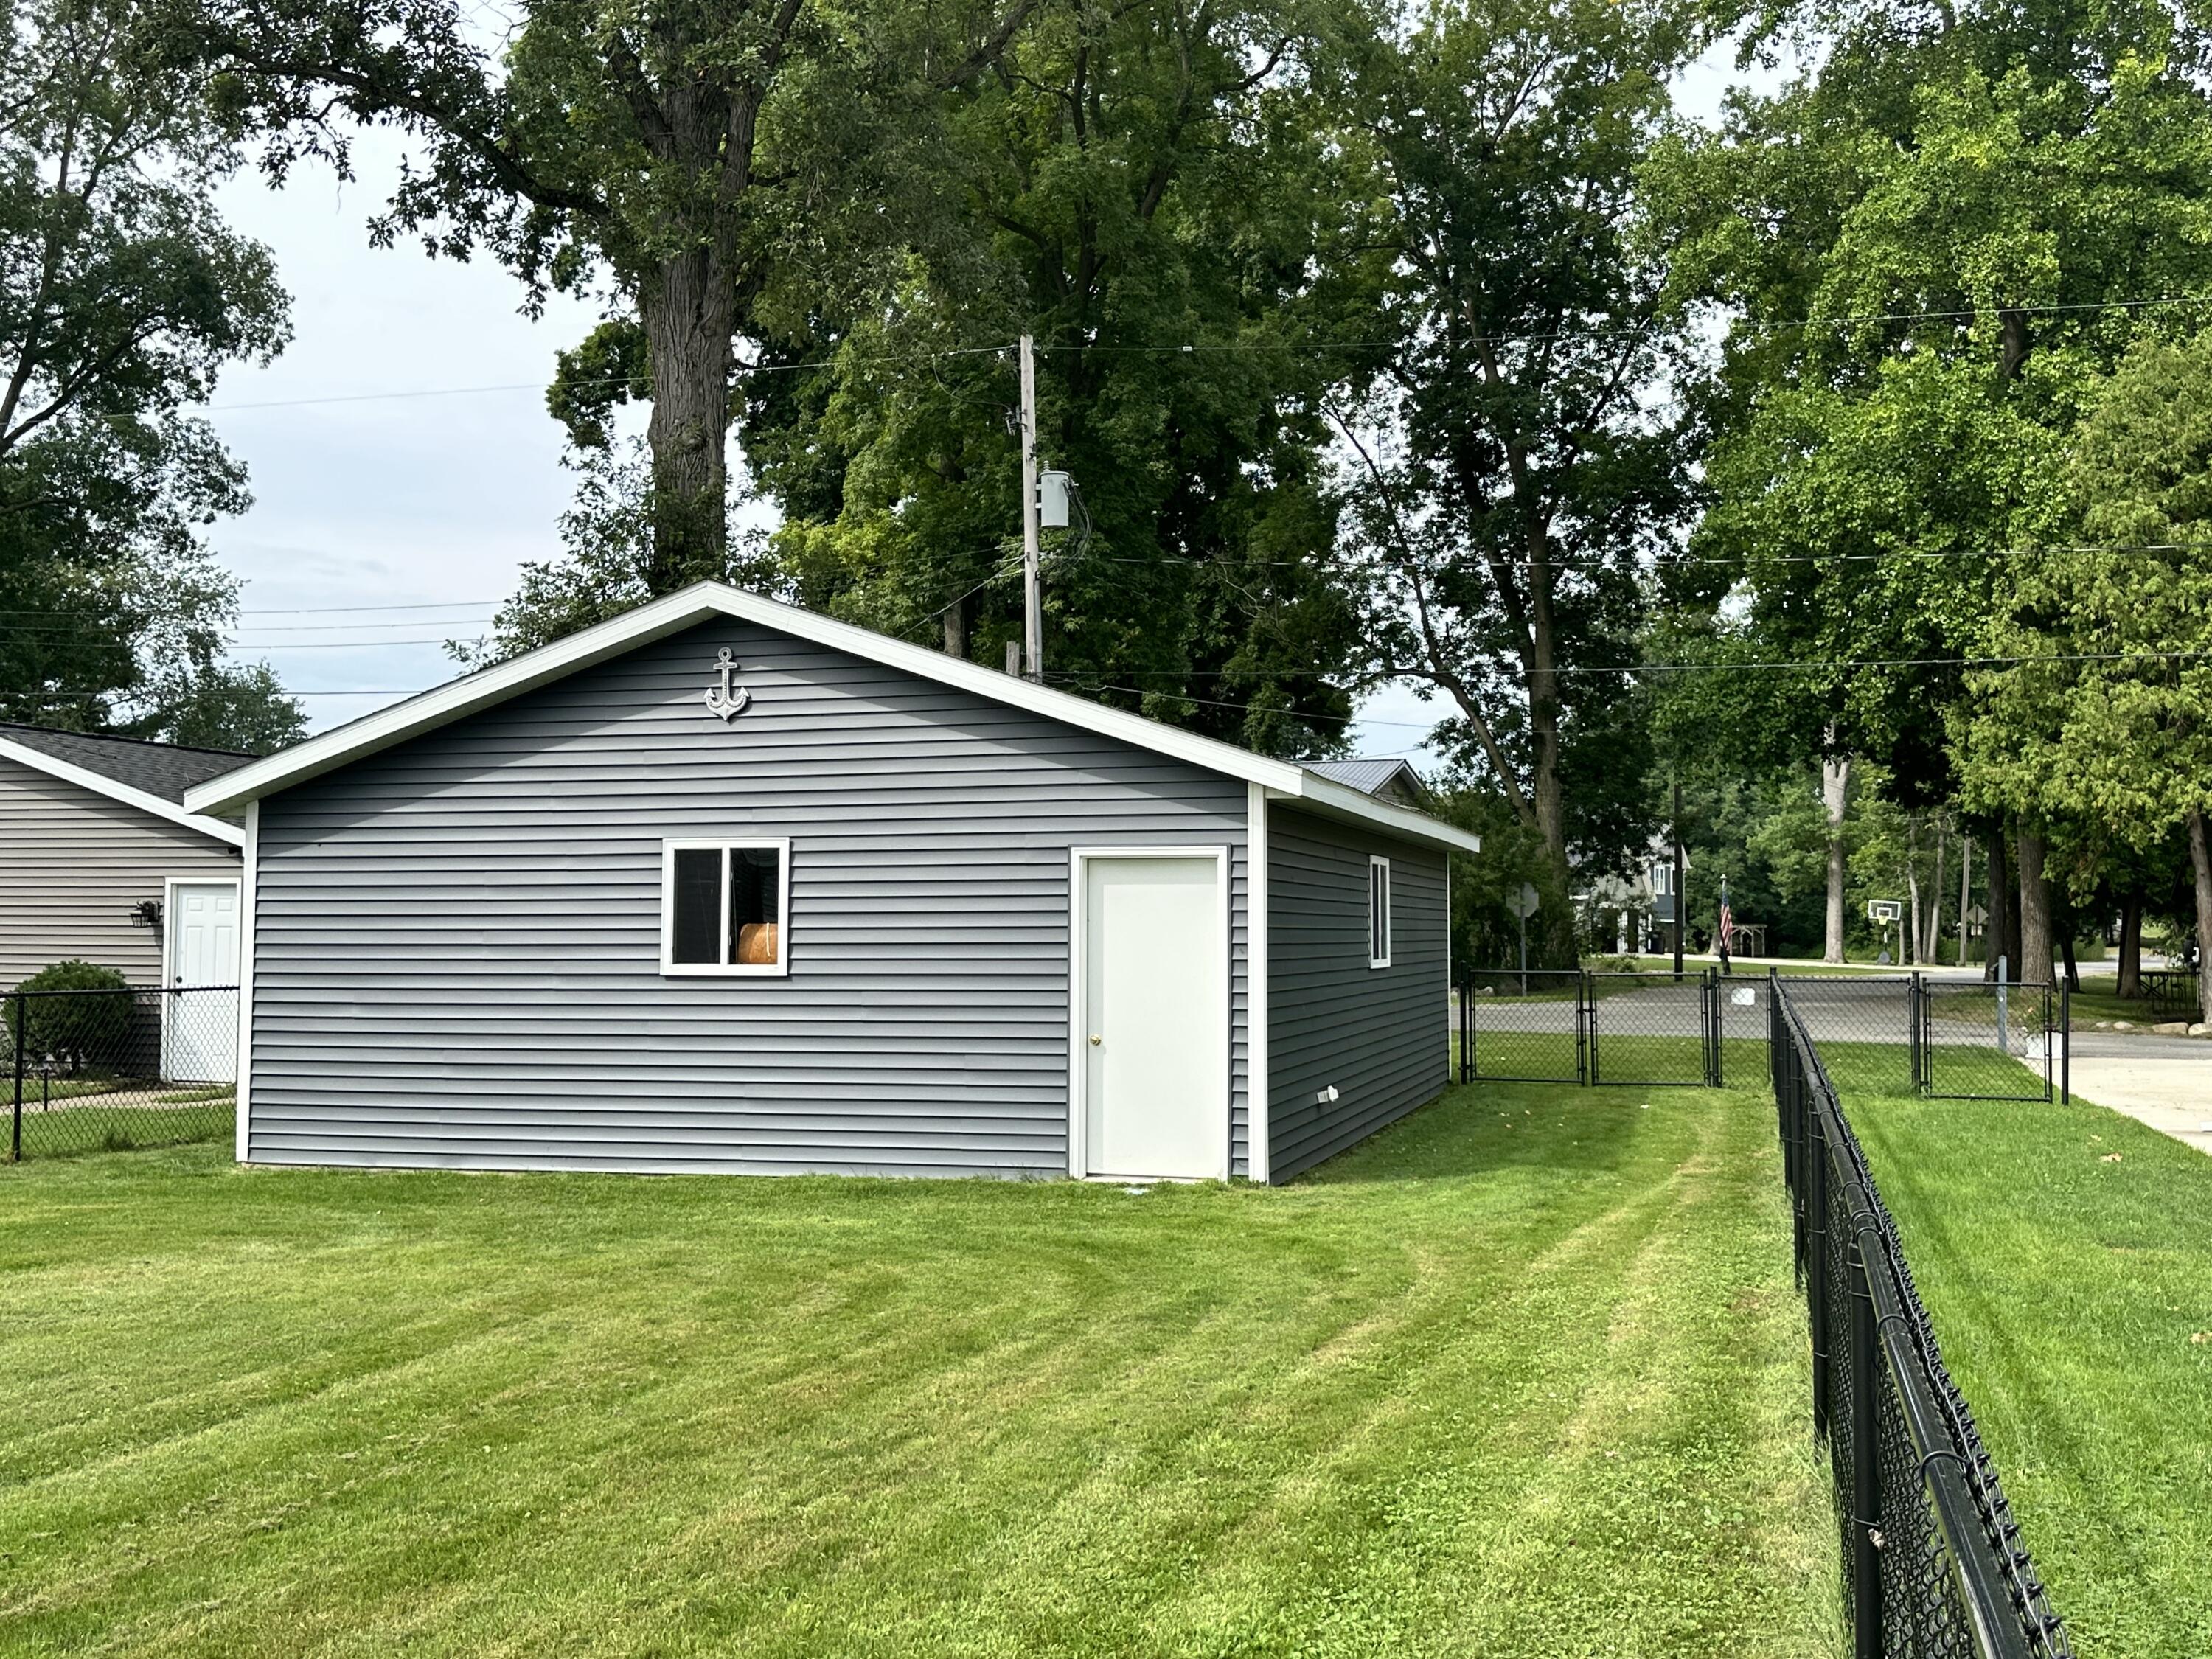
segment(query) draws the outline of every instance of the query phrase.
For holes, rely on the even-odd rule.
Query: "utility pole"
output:
[[[1681,793],[1678,777],[1672,785],[1672,816],[1670,824],[1672,848],[1673,924],[1673,967],[1674,977],[1678,980],[1682,976],[1684,967],[1684,933],[1686,896],[1684,890],[1684,854],[1680,839]]]
[[[1041,528],[1038,494],[1036,387],[1032,337],[1025,332],[1019,340],[1021,479],[1024,556],[1025,677],[1032,682],[1042,684],[1042,619],[1040,583]]]

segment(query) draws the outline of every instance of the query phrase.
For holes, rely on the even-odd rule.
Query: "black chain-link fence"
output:
[[[237,1069],[238,990],[233,987],[8,992],[0,1000],[12,1073],[11,1159],[87,1151],[125,1149],[226,1138],[233,1133]]]
[[[1552,1081],[1642,1086],[1723,1084],[1765,1072],[1773,985],[1782,984],[1822,1051],[1826,1065],[1845,1091],[1949,1098],[2045,1099],[2068,1094],[2069,1004],[2063,991],[2047,984],[1996,984],[1912,974],[1875,976],[1733,976],[1706,968],[1677,976],[1668,971],[1474,970],[1459,975],[1461,1080]]]
[[[1677,977],[1670,972],[1587,972],[1587,1072],[1591,1083],[1649,1086],[1708,1085],[1717,1082],[1711,1029],[1712,971],[1703,970]]]
[[[1475,970],[1461,977],[1461,1070],[1462,1080],[1582,1082],[1585,1079],[1583,1036],[1586,995],[1583,975],[1578,970]]]
[[[1814,1425],[1827,1441],[1844,1564],[1844,1597],[1858,1659],[1960,1656],[1964,1659],[2070,1659],[2071,1647],[2039,1578],[1970,1410],[1945,1369],[1930,1321],[1914,1285],[1899,1238],[1842,1110],[1794,982],[1775,981],[1769,1000],[1771,1074],[1793,1214],[1796,1265],[1809,1304]]]

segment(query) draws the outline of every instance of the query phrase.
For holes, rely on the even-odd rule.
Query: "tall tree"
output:
[[[274,177],[311,150],[345,161],[351,123],[390,123],[413,135],[423,152],[374,228],[381,240],[419,233],[429,248],[459,257],[486,249],[516,273],[532,305],[554,289],[600,295],[609,319],[568,357],[553,393],[556,410],[574,422],[601,422],[612,403],[650,399],[649,592],[727,571],[726,445],[740,342],[826,348],[815,326],[826,299],[877,280],[880,261],[923,232],[933,206],[933,119],[946,93],[973,82],[1012,37],[1036,0],[936,6],[877,0],[846,8],[809,7],[800,0],[524,0],[509,43],[495,52],[452,0],[188,0],[173,15],[177,49],[224,68],[238,107],[283,134],[265,155]]]
[[[1705,599],[1741,583],[1729,623],[1742,658],[1777,664],[1792,692],[1775,708],[1802,754],[1880,762],[1900,805],[1923,805],[1951,790],[1943,713],[1964,695],[1963,659],[1985,653],[2021,554],[2070,533],[2058,461],[2087,387],[2142,330],[2163,327],[2161,301],[2204,285],[2212,165],[2203,35],[2179,4],[2110,7],[2088,0],[1972,0],[1942,9],[1850,3],[1797,9],[1820,33],[1803,42],[1813,65],[1771,98],[1739,100],[1725,133],[1681,151],[1676,200],[1693,203],[1684,256],[1741,310],[1706,409],[1717,434],[1708,474],[1716,500],[1692,545],[1711,564]],[[2040,871],[2044,824],[2014,822],[2029,943],[2039,951],[2051,923]]]
[[[239,161],[227,127],[210,108],[205,76],[167,67],[149,48],[146,14],[131,0],[42,0],[13,9],[0,68],[0,717],[97,729],[163,730],[223,687],[273,689],[268,675],[222,665],[222,627],[234,617],[235,582],[213,562],[202,526],[247,504],[244,471],[190,408],[206,398],[229,363],[266,361],[286,340],[286,303],[266,250],[232,233],[214,209],[214,191]]]
[[[1630,679],[1643,613],[1639,564],[1664,550],[1692,507],[1689,447],[1668,387],[1686,361],[1687,315],[1643,196],[1643,172],[1668,118],[1668,79],[1704,45],[1698,9],[1572,0],[1504,0],[1478,9],[1433,3],[1395,15],[1347,49],[1346,94],[1389,192],[1399,279],[1387,303],[1388,365],[1340,415],[1358,509],[1351,519],[1367,611],[1368,673],[1432,687],[1452,708],[1444,732],[1543,845],[1561,899],[1571,851],[1626,847],[1641,810],[1637,705]]]
[[[1996,631],[2002,654],[2020,659],[1973,675],[1974,702],[1954,715],[1968,794],[2039,822],[2069,815],[2141,856],[2151,857],[2178,832],[2187,837],[2200,959],[2212,963],[2212,331],[2180,343],[2144,342],[2130,353],[2095,398],[2070,454],[2070,478],[2082,503],[2082,546],[2039,560],[2025,575]],[[2212,1022],[2212,972],[2202,975],[2204,1019]]]
[[[1036,336],[1041,447],[1047,465],[1070,471],[1081,492],[1078,525],[1047,548],[1045,666],[1049,681],[1278,752],[1334,745],[1351,702],[1332,678],[1352,652],[1351,614],[1326,570],[1336,514],[1318,457],[1328,440],[1321,405],[1380,266],[1364,198],[1332,152],[1332,117],[1310,80],[1314,43],[1300,3],[1074,3],[1040,15],[963,100],[953,131],[946,216],[961,231],[916,251],[872,317],[857,319],[832,365],[755,381],[747,452],[787,518],[774,544],[802,599],[874,625],[994,660],[1021,617],[1015,356],[980,344]]]

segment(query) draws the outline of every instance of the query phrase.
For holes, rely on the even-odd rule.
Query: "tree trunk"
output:
[[[2208,826],[2203,812],[2192,809],[2189,815],[2188,826],[2193,872],[2201,1021],[2212,1023],[2212,844],[2208,844]]]
[[[2015,837],[2021,905],[2020,952],[2021,964],[2018,977],[2024,983],[2048,983],[2052,973],[2053,944],[2049,889],[2044,869],[2045,847],[2042,835],[2023,830]]]
[[[943,642],[942,648],[945,654],[964,659],[968,654],[966,603],[964,598],[948,606],[942,615]]]
[[[2069,992],[2077,994],[2082,989],[2072,930],[2069,928],[2059,931],[2059,949],[2063,963],[2065,986]]]
[[[717,579],[727,574],[725,443],[729,423],[729,387],[733,361],[733,298],[730,276],[708,249],[694,247],[670,258],[640,298],[654,391],[647,436],[653,459],[652,556],[647,576],[648,589],[656,598],[701,580]]]
[[[1822,793],[1828,833],[1824,963],[1833,964],[1844,962],[1844,901],[1846,850],[1844,830],[1851,763],[1850,757],[1824,758],[1821,763]]]
[[[1961,834],[1960,899],[1959,908],[1958,964],[1963,969],[1969,962],[1970,931],[1968,915],[1971,907],[1972,851],[1974,844],[1972,836]]]
[[[1929,891],[1928,916],[1925,922],[1923,958],[1933,964],[1939,957],[1942,932],[1940,913],[1944,878],[1947,836],[1944,824],[1939,817],[1936,826],[1937,842],[1934,872]]]
[[[2142,903],[2141,895],[2130,894],[2124,896],[2117,972],[2117,994],[2123,999],[2135,999],[2141,993],[2141,947]]]
[[[1920,893],[1917,867],[1917,824],[1908,817],[1908,849],[1905,870],[1906,898],[1905,915],[1900,919],[1899,932],[1900,952],[1904,963],[1916,966],[1922,952]]]
[[[2018,951],[2009,926],[2011,915],[2010,883],[2003,832],[2001,827],[1992,831],[1985,878],[1988,914],[1985,927],[1985,980],[1996,980],[2001,958],[2009,959],[2008,976],[2016,978]]]

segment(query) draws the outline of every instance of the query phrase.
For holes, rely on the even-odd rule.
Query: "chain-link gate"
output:
[[[1581,970],[1502,970],[1470,972],[1462,978],[1462,1080],[1583,1083],[1586,1079],[1584,1040],[1587,987]]]
[[[1588,1080],[1592,1084],[1649,1086],[1716,1086],[1718,1060],[1714,970],[1678,976],[1668,971],[1585,973]]]
[[[1915,1079],[1919,1092],[1933,1097],[2008,1100],[2050,1100],[2055,1093],[2071,1097],[2068,1069],[2070,1014],[2067,993],[2051,985],[1927,980],[1916,974],[1912,978]]]

